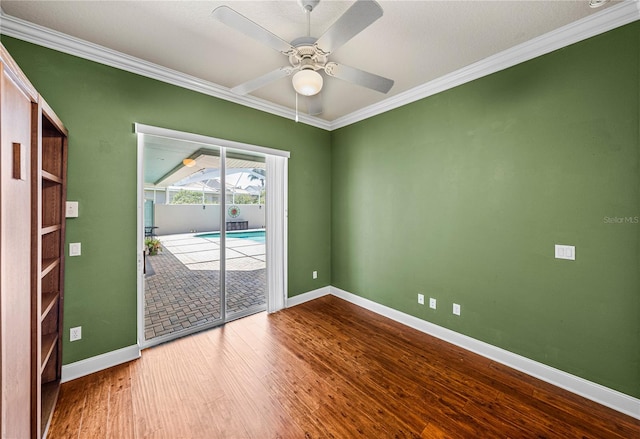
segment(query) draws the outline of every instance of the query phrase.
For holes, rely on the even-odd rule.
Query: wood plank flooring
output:
[[[640,438],[640,421],[632,418],[380,316],[330,295],[271,315],[263,313],[229,323],[224,326],[143,351],[142,359],[63,384],[48,438],[226,438],[540,438]]]

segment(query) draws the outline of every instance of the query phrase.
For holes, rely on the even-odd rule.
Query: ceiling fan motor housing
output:
[[[292,41],[291,45],[296,49],[289,56],[289,61],[294,69],[309,69],[318,70],[323,68],[327,61],[327,56],[315,46],[316,39],[311,37],[301,37]]]

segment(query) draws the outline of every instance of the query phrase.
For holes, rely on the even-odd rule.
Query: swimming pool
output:
[[[226,237],[229,238],[249,239],[257,242],[264,243],[265,241],[265,230],[257,230],[255,231],[234,231],[226,233]],[[208,233],[198,234],[194,237],[207,238],[220,238],[220,232],[214,232]]]

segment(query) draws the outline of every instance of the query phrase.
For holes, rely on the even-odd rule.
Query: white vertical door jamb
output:
[[[286,302],[287,288],[287,170],[288,160],[284,157],[266,155],[266,173],[268,181],[267,187],[266,212],[266,232],[267,288],[267,311],[271,313],[283,309]]]
[[[144,134],[138,132],[137,137],[137,238],[136,242],[137,260],[137,315],[138,325],[137,343],[139,347],[145,341],[144,328],[145,323],[144,314],[144,267],[145,263],[144,248],[144,152]]]
[[[220,146],[220,185],[221,189],[220,210],[220,258],[219,262],[220,284],[220,310],[222,322],[226,322],[226,253],[226,208],[226,148]]]

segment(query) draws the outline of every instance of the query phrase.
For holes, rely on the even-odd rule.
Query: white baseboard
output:
[[[62,365],[62,375],[61,382],[67,382],[117,365],[140,358],[141,352],[138,345],[133,345],[82,360],[66,365]]]
[[[301,304],[305,302],[313,300],[323,296],[331,294],[331,286],[326,286],[321,288],[314,290],[289,298],[287,298],[286,305],[287,308]]]
[[[488,358],[569,391],[630,416],[640,420],[640,400],[620,392],[608,388],[519,355],[418,318],[385,306],[335,287],[330,287],[331,294],[335,296],[408,326]]]

